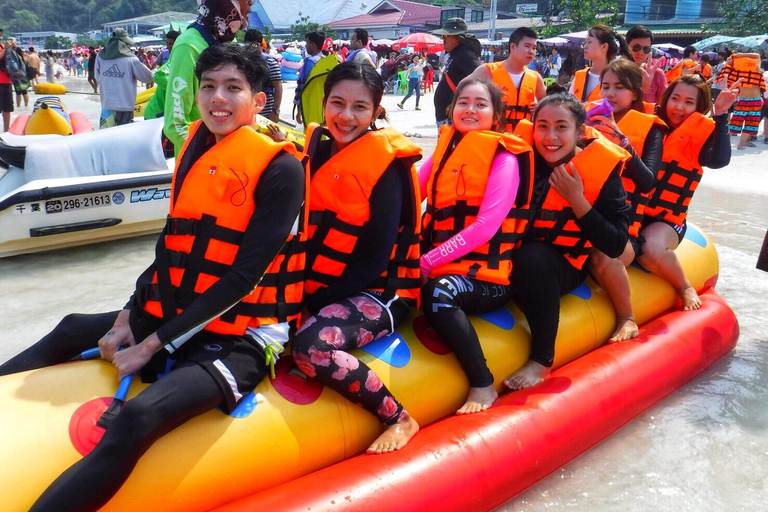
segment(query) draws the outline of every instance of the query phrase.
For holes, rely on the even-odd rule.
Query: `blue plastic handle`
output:
[[[127,394],[131,385],[133,377],[133,374],[129,374],[122,379],[115,395],[115,399],[125,402]]]
[[[82,352],[79,358],[85,360],[90,359],[94,359],[100,357],[100,350],[97,346],[96,348],[89,349]]]

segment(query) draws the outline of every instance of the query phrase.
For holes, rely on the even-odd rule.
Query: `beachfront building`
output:
[[[300,19],[306,17],[309,22],[317,23],[321,26],[326,25],[331,25],[333,22],[368,13],[376,4],[375,0],[278,0],[254,0],[248,22],[251,27],[263,30],[268,26],[272,36],[291,35],[291,25],[303,23]]]
[[[102,27],[105,34],[109,34],[117,28],[123,28],[134,40],[138,36],[152,36],[152,29],[172,23],[189,22],[197,19],[197,14],[193,13],[177,12],[166,12],[111,22],[103,24]]]
[[[36,32],[24,32],[14,33],[13,36],[19,46],[25,49],[29,47],[34,47],[38,50],[44,49],[48,38],[53,36],[66,38],[73,42],[77,40],[79,34],[54,31],[38,31]]]
[[[624,25],[616,31],[623,34],[631,27],[638,24],[643,24],[653,31],[656,43],[664,43],[669,42],[684,46],[711,35],[711,32],[706,32],[701,28],[705,25],[710,27],[710,31],[723,21],[718,16],[716,1],[694,0],[628,0],[626,4]]]
[[[383,0],[367,13],[330,23],[330,27],[335,30],[340,39],[349,39],[350,33],[357,27],[365,28],[374,39],[397,39],[415,32],[437,29],[440,25],[442,9],[438,6],[398,0]]]

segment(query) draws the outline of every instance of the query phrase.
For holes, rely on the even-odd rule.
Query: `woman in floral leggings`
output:
[[[419,295],[418,240],[420,205],[417,179],[412,163],[421,156],[421,150],[393,128],[370,129],[381,112],[380,103],[384,87],[380,76],[371,66],[348,62],[333,68],[325,83],[325,116],[327,128],[309,124],[306,139],[306,151],[309,157],[311,195],[306,269],[303,324],[292,341],[292,355],[302,371],[373,414],[383,423],[385,430],[368,449],[368,453],[384,453],[402,448],[420,428],[373,371],[347,351],[392,333],[417,303]]]

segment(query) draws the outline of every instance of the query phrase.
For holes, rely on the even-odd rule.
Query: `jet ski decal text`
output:
[[[171,192],[169,188],[163,189],[153,188],[137,190],[131,191],[130,203],[134,203],[156,200],[170,199]]]

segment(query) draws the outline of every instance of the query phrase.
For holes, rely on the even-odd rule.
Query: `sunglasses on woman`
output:
[[[638,44],[632,46],[631,49],[634,52],[639,52],[641,51],[646,54],[649,54],[652,50],[651,46],[648,46],[644,47]]]

